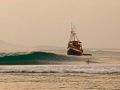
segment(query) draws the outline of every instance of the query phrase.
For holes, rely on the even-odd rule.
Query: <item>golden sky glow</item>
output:
[[[16,44],[31,45],[47,45],[64,46],[66,45],[69,39],[70,30],[70,26],[71,20],[75,26],[76,26],[78,34],[78,36],[83,43],[84,47],[90,47],[109,48],[120,48],[120,0],[0,0],[0,40],[3,40],[12,43]]]

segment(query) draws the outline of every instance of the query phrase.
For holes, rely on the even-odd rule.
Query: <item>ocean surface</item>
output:
[[[120,50],[118,49],[87,49],[86,48],[85,53],[89,53],[93,55],[91,56],[70,56],[66,55],[66,50],[57,50],[39,51],[26,52],[6,53],[4,52],[0,53],[0,72],[36,72],[36,73],[43,72],[65,72],[67,73],[72,72],[81,73],[79,72],[86,73],[119,73],[120,71]]]

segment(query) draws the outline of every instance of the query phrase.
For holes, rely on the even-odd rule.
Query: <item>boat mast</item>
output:
[[[69,41],[79,41],[79,40],[74,29],[75,28],[71,22],[71,33]]]

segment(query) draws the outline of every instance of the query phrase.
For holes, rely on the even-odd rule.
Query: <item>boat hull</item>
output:
[[[72,49],[68,49],[67,54],[68,55],[74,55],[79,56],[83,55],[82,51],[78,50],[80,51]]]

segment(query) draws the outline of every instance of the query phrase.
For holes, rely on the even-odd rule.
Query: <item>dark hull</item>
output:
[[[72,55],[81,56],[83,54],[82,51],[77,51],[73,49],[68,49],[67,53],[68,55]]]

